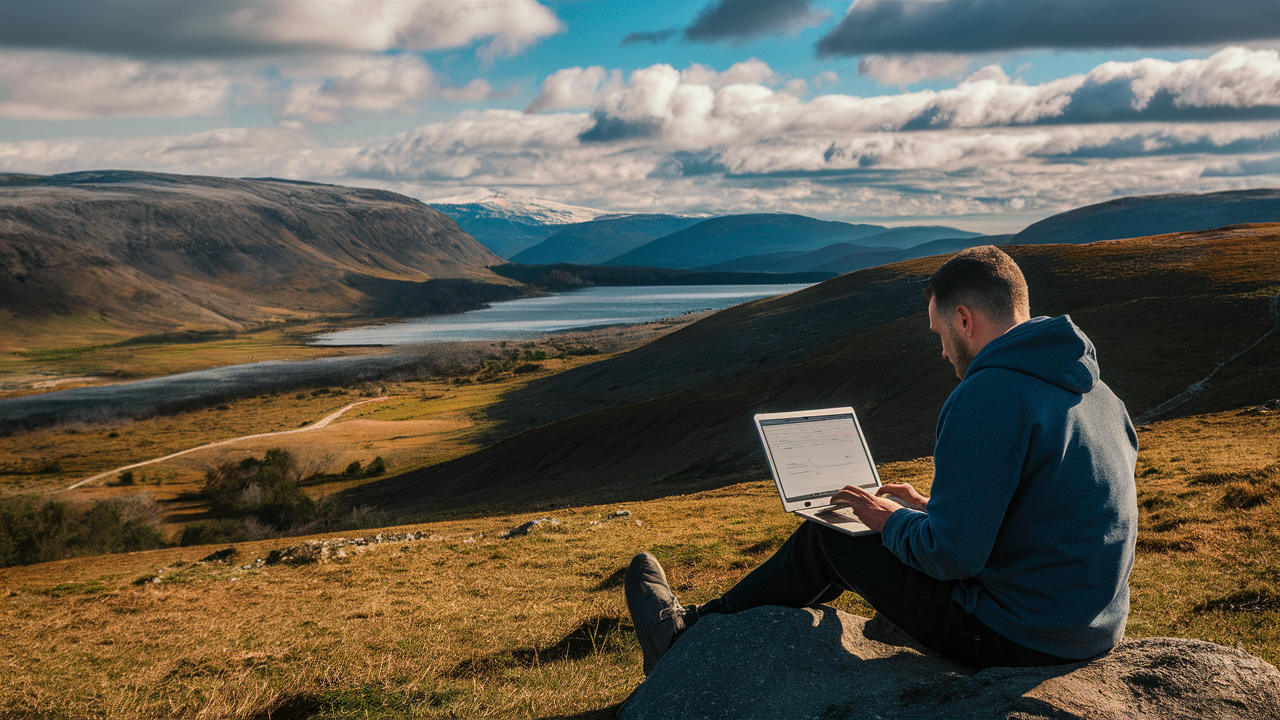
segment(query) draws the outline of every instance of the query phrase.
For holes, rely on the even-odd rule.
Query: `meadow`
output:
[[[317,563],[258,565],[271,551],[309,539],[293,538],[235,544],[232,558],[201,560],[228,546],[185,547],[0,569],[4,675],[0,680],[0,716],[191,717],[608,717],[642,679],[639,654],[621,592],[621,573],[633,553],[648,549],[668,567],[672,584],[685,602],[702,602],[723,591],[780,545],[796,522],[782,511],[763,470],[756,479],[713,490],[638,502],[551,508],[490,515],[482,506],[464,516],[355,533],[371,543]],[[1280,663],[1280,535],[1277,531],[1280,412],[1262,407],[1164,421],[1141,427],[1138,473],[1140,532],[1128,635],[1194,637],[1240,648]],[[930,458],[880,465],[884,482],[911,482],[927,493],[932,469]],[[500,533],[539,516],[559,519],[522,537],[503,538]],[[871,611],[847,594],[834,606],[864,615]],[[422,539],[371,542],[379,534],[421,532]]]

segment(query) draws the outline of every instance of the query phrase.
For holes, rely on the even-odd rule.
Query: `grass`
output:
[[[46,391],[51,383],[58,383],[58,389],[107,382],[172,374],[234,364],[271,360],[297,360],[381,352],[375,348],[347,348],[308,346],[303,336],[329,328],[321,325],[300,325],[287,329],[271,329],[194,342],[163,335],[135,338],[124,335],[104,337],[95,344],[85,344],[84,337],[95,338],[92,334],[72,332],[47,334],[38,346],[20,346],[13,343],[0,344],[0,396],[8,397]]]
[[[633,553],[646,549],[658,555],[682,601],[698,603],[718,595],[777,548],[797,523],[780,510],[772,482],[756,481],[710,491],[641,502],[547,509],[394,528],[428,533],[429,539],[376,544],[318,565],[253,567],[252,560],[297,539],[240,544],[231,563],[198,561],[223,546],[179,548],[0,570],[0,660],[10,671],[0,675],[0,715],[246,717],[250,716],[373,717],[537,717],[598,713],[617,704],[641,681],[640,657],[621,592],[622,570]],[[1233,412],[1158,422],[1139,432],[1140,546],[1133,574],[1129,636],[1194,636],[1245,650],[1280,663],[1280,537],[1275,483],[1280,413]],[[910,481],[927,493],[932,467],[929,458],[880,466],[884,482]],[[497,533],[546,514],[563,522],[508,541]],[[1231,488],[1261,491],[1263,501],[1242,508],[1222,504]],[[848,593],[835,605],[861,615],[871,611]]]

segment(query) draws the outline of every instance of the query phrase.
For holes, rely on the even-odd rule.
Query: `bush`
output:
[[[369,464],[363,473],[365,477],[371,477],[383,474],[386,470],[386,463],[380,456],[376,456]]]
[[[359,476],[361,472],[361,462],[357,460],[351,462],[344,471],[343,475],[352,477]]]
[[[120,486],[132,486],[135,482],[135,478],[134,473],[130,470],[125,470],[118,475],[117,480],[113,483],[108,483]]]
[[[90,504],[77,504],[29,495],[0,496],[0,566],[29,564],[89,555],[150,549],[165,546],[156,525],[160,512],[150,497],[137,495],[98,501]]]
[[[283,530],[311,519],[315,511],[315,503],[300,488],[298,466],[292,455],[282,449],[271,449],[262,459],[246,458],[238,463],[228,462],[208,471],[202,493],[208,497],[215,512],[243,518],[251,517],[278,530]]]

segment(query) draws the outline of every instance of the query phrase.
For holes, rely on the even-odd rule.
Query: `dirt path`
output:
[[[347,405],[323,418],[314,424],[291,430],[257,434],[228,439],[206,444],[149,460],[124,466],[83,479],[69,486],[63,490],[71,490],[108,476],[124,471],[167,460],[197,451],[250,439],[294,434],[324,428],[343,414],[358,406],[370,403],[385,401],[390,396],[384,396],[377,398],[361,400]]]

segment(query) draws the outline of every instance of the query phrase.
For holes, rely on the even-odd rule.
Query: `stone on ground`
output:
[[[1202,641],[1172,638],[1129,639],[1101,659],[1059,667],[993,668],[976,672],[924,651],[887,621],[862,618],[829,608],[801,609],[762,607],[734,615],[713,615],[703,618],[681,638],[619,711],[621,720],[663,718],[1005,718],[1018,720],[1080,718],[1280,718],[1280,672],[1266,661],[1245,652]]]

